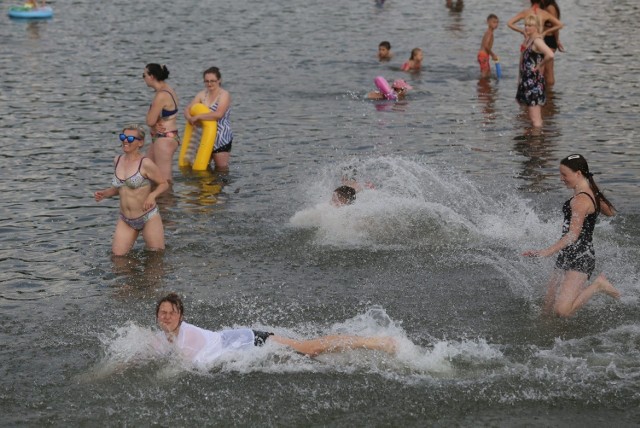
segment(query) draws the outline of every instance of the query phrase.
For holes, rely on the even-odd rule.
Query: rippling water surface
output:
[[[626,0],[608,4],[591,0],[561,3],[565,52],[556,61],[557,83],[544,110],[544,135],[531,135],[525,113],[514,102],[520,36],[506,28],[506,20],[528,4],[524,1],[444,2],[247,2],[103,2],[52,2],[56,17],[46,22],[13,21],[2,15],[0,29],[0,124],[3,128],[0,185],[0,335],[1,341],[0,424],[5,425],[295,425],[604,425],[631,426],[640,423],[640,326],[638,306],[638,239],[640,235],[638,119],[639,113],[637,2]],[[221,67],[224,85],[233,95],[234,148],[229,175],[176,173],[173,191],[161,200],[168,247],[164,255],[145,253],[140,242],[128,258],[111,260],[110,241],[118,211],[116,199],[96,205],[91,193],[109,184],[113,157],[120,151],[116,134],[123,123],[143,120],[152,95],[140,77],[148,62],[166,63],[183,107],[200,88],[201,72],[212,64]],[[569,195],[557,177],[558,160],[573,152],[583,153],[621,214],[600,221],[594,235],[599,266],[624,294],[618,303],[599,295],[569,321],[541,319],[541,300],[552,260],[522,260],[521,250],[549,245],[560,232],[560,205]],[[358,352],[307,359],[269,345],[254,354],[223,359],[208,372],[195,371],[172,360],[148,361],[143,353],[153,329],[155,300],[171,289],[184,295],[188,321],[210,329],[247,325],[301,338],[330,333],[391,334],[402,343],[398,357]],[[477,52],[488,14],[494,12],[502,19],[494,41],[505,73],[501,81],[478,82]],[[406,79],[414,88],[405,104],[374,104],[364,99],[376,75]],[[344,168],[355,168],[359,178],[376,186],[359,194],[357,204],[336,211],[327,204]],[[424,71],[405,76],[398,69],[414,46],[425,49]],[[381,65],[374,59],[379,41],[391,40],[396,59]]]

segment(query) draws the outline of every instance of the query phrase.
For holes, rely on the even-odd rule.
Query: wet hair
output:
[[[138,135],[140,139],[144,142],[145,138],[145,134],[146,134],[143,126],[139,124],[135,123],[129,123],[131,124],[127,124],[123,127],[122,132],[123,132],[127,130],[134,131],[138,132]]]
[[[580,172],[588,181],[591,189],[595,197],[596,207],[597,211],[600,211],[601,200],[602,201],[615,210],[615,208],[611,202],[600,191],[593,178],[593,174],[589,171],[589,167],[585,158],[579,154],[573,154],[566,157],[560,161],[560,164],[565,166],[575,172]]]
[[[334,193],[342,204],[351,204],[355,202],[356,198],[356,191],[353,187],[344,185],[334,189]]]
[[[219,80],[221,79],[221,75],[220,71],[218,67],[210,67],[203,72],[203,77],[207,74],[215,74],[216,76]]]
[[[530,0],[532,6],[537,5],[535,4],[541,5],[543,4],[543,0]]]
[[[154,63],[146,64],[146,69],[148,74],[154,77],[157,81],[162,81],[166,80],[169,76],[169,71],[166,66]]]
[[[494,19],[498,20],[500,19],[496,16],[498,15],[493,14],[489,14],[487,17],[487,21],[492,20],[490,19]]]
[[[157,319],[161,304],[165,302],[169,302],[173,307],[177,309],[182,319],[184,312],[184,308],[183,303],[179,295],[173,292],[167,295],[158,301],[156,307],[156,317]]]
[[[415,56],[418,52],[422,51],[422,49],[420,48],[413,48],[411,52],[410,60],[414,60]]]
[[[540,19],[537,15],[531,14],[526,16],[524,21],[525,25],[534,25],[539,33],[543,32],[542,31],[542,23]]]
[[[553,6],[556,10],[558,15],[557,18],[560,19],[560,15],[561,15],[560,9],[556,1],[554,0],[543,0],[542,5],[545,10],[548,8],[546,7]]]
[[[391,45],[389,41],[382,41],[381,43],[380,41],[379,47],[383,47],[389,50],[391,49]]]

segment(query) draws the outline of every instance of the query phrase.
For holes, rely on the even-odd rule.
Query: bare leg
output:
[[[226,171],[230,168],[229,167],[230,152],[221,152],[217,153],[213,153],[213,159],[215,166],[215,170],[220,171]]]
[[[543,310],[544,315],[551,315],[553,311],[555,305],[557,292],[560,284],[562,280],[563,272],[559,270],[555,269],[552,274],[552,275],[547,284],[547,290],[544,303]]]
[[[320,337],[316,339],[301,341],[280,336],[272,336],[268,339],[289,346],[298,352],[313,357],[325,353],[336,352],[340,352],[357,349],[380,350],[391,354],[395,354],[397,345],[395,339],[388,337],[369,337],[338,335]]]
[[[529,117],[532,122],[533,127],[537,128],[541,128],[543,124],[542,117],[541,108],[542,107],[538,105],[536,106],[528,106],[528,109]]]
[[[544,65],[544,70],[545,84],[550,87],[554,85],[555,81],[554,72],[554,60],[552,59]]]
[[[590,285],[582,290],[581,289],[587,279],[587,275],[583,273],[575,271],[567,271],[561,285],[561,289],[556,301],[554,309],[557,315],[563,317],[570,317],[579,309],[585,305],[596,292],[602,292],[614,298],[619,298],[620,293],[607,279],[603,274],[599,275]]]
[[[574,312],[586,304],[593,294],[598,292],[602,292],[616,299],[619,299],[621,293],[610,283],[604,274],[600,274],[593,282],[578,295],[573,304],[573,310]]]
[[[113,255],[119,256],[126,255],[130,250],[133,246],[138,236],[138,232],[129,226],[122,220],[118,219],[113,237],[112,249]]]
[[[145,225],[142,231],[143,238],[148,249],[153,251],[165,249],[165,245],[163,223],[159,214],[150,218]]]

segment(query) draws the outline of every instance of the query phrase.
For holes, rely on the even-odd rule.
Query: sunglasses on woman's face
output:
[[[141,139],[137,137],[129,135],[128,137],[125,133],[121,133],[119,136],[120,141],[124,143],[125,141],[129,144],[133,143],[136,140],[140,141]]]

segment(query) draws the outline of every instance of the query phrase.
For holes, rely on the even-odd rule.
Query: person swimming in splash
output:
[[[184,321],[184,306],[180,297],[175,293],[170,293],[158,301],[156,308],[156,320],[161,331],[159,335],[161,353],[175,351],[186,361],[199,366],[206,366],[225,354],[234,351],[244,351],[249,352],[256,347],[264,345],[267,341],[286,346],[301,354],[311,357],[315,357],[321,354],[341,352],[358,349],[376,350],[395,355],[397,346],[396,340],[391,337],[367,337],[351,335],[332,335],[306,340],[297,340],[281,336],[274,333],[243,328],[215,331],[208,330],[195,326]]]
[[[396,79],[391,86],[397,100],[404,100],[409,90],[414,89],[403,79]],[[388,99],[383,93],[378,90],[376,91],[372,91],[367,94],[367,98],[371,100],[383,100]]]
[[[345,205],[349,205],[354,203],[356,199],[356,195],[357,191],[354,187],[346,185],[342,185],[335,189],[332,195],[331,205],[335,207],[340,207]]]

